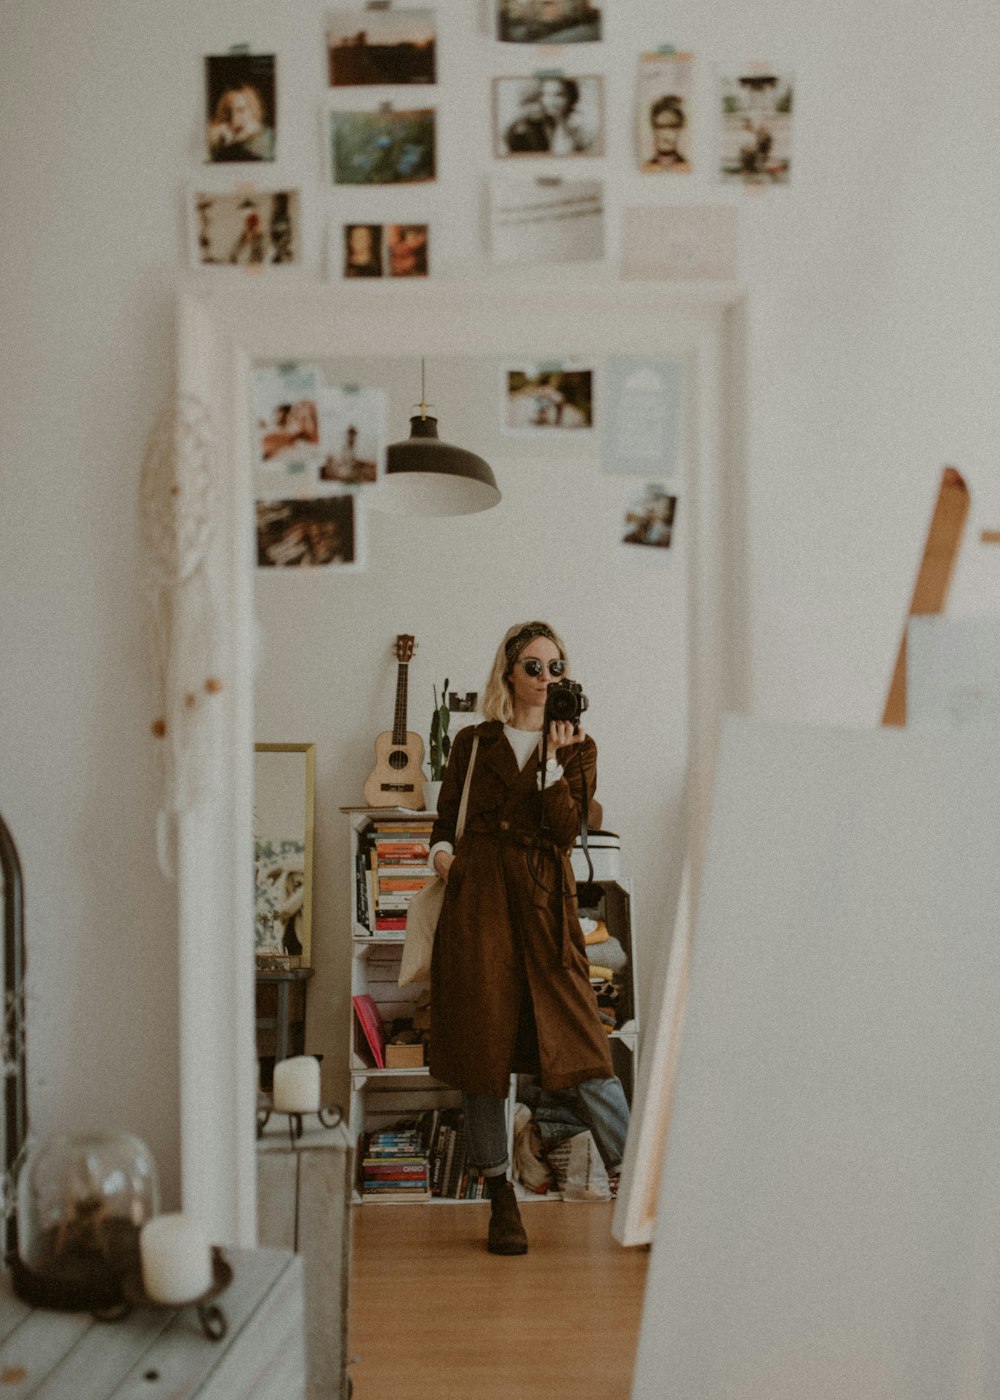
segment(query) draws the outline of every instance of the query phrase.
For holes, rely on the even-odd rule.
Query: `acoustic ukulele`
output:
[[[375,744],[376,758],[375,766],[364,785],[364,798],[369,807],[401,806],[413,809],[424,809],[422,764],[424,755],[424,744],[420,735],[407,730],[408,666],[415,648],[414,636],[400,635],[396,637],[395,650],[398,666],[393,730],[380,733]]]

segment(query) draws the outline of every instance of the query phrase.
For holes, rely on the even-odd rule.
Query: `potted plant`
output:
[[[443,775],[450,751],[451,741],[448,733],[450,713],[447,701],[449,680],[445,678],[439,699],[437,688],[432,686],[434,703],[429,733],[428,758],[431,779],[424,782],[424,794],[425,810],[436,810]]]

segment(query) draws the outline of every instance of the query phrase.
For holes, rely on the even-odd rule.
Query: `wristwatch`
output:
[[[558,760],[553,757],[549,757],[546,761],[545,765],[547,773],[554,773],[559,766]]]

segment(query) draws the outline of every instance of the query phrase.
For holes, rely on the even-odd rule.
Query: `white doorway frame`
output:
[[[181,291],[178,330],[178,392],[204,404],[215,432],[216,499],[231,505],[219,510],[209,564],[217,602],[223,691],[215,698],[208,797],[180,822],[178,858],[179,889],[181,1176],[183,1203],[219,1241],[252,1246],[256,1237],[255,1084],[252,887],[248,877],[251,830],[253,734],[252,611],[253,545],[248,373],[257,358],[298,360],[336,355],[476,355],[508,353],[515,333],[546,330],[553,342],[598,355],[657,354],[684,339],[693,375],[692,463],[686,503],[689,525],[689,753],[686,820],[690,894],[695,899],[721,716],[750,708],[750,671],[743,466],[743,296],[736,284],[603,283],[542,289],[477,283],[341,288],[274,278],[230,278],[222,272],[217,282],[199,281]],[[642,1163],[633,1163],[633,1187],[647,1171]],[[653,1001],[666,980],[665,959]],[[647,1033],[647,1054],[656,1047]]]

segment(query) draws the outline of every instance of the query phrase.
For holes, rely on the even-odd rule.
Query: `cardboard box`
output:
[[[411,1044],[390,1044],[385,1045],[385,1060],[387,1068],[422,1068],[425,1063],[425,1048],[423,1043]]]

